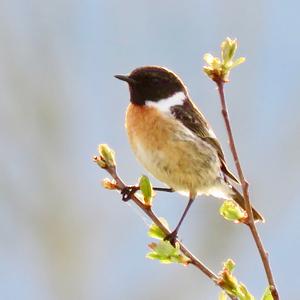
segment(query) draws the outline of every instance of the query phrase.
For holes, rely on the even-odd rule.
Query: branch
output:
[[[244,176],[235,145],[226,103],[224,92],[224,83],[228,82],[229,75],[231,70],[245,61],[245,57],[241,57],[235,60],[234,56],[237,49],[237,40],[235,39],[226,38],[221,45],[221,59],[208,53],[204,55],[204,59],[208,65],[203,67],[203,70],[209,78],[211,78],[217,85],[218,90],[221,102],[222,112],[229,140],[230,147],[242,187],[243,194],[247,216],[246,220],[242,220],[249,228],[254,239],[262,261],[269,284],[269,289],[274,300],[279,300],[279,295],[275,283],[271,269],[267,252],[264,248],[262,241],[256,228],[252,210],[252,207],[249,196],[249,185]]]
[[[222,278],[217,275],[213,272],[203,263],[196,257],[192,254],[182,242],[177,239],[176,241],[178,244],[181,251],[185,256],[189,258],[189,264],[192,264],[222,289],[223,289],[232,300],[237,300],[236,297],[226,292],[226,289],[222,285]],[[153,211],[151,207],[143,202],[137,197],[136,197],[134,193],[129,193],[129,199],[133,201],[163,232],[166,235],[171,233],[169,229],[165,226]],[[128,187],[119,176],[117,172],[116,167],[114,164],[109,165],[102,163],[101,158],[96,156],[95,155],[94,160],[99,166],[107,171],[112,177],[115,181],[114,189],[122,191]]]
[[[249,196],[249,185],[244,176],[236,148],[230,122],[229,116],[224,93],[224,82],[222,78],[216,79],[215,77],[215,81],[217,85],[220,98],[221,101],[222,113],[224,119],[227,132],[229,139],[229,143],[230,147],[238,174],[242,187],[243,195],[245,202],[245,206],[248,217],[246,224],[249,228],[255,241],[258,250],[263,264],[268,281],[270,290],[274,300],[279,300],[279,295],[275,283],[270,264],[268,254],[265,249],[256,227],[251,206],[252,207]]]

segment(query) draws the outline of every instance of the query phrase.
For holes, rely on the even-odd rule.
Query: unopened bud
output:
[[[104,169],[107,168],[107,164],[106,163],[103,159],[102,157],[98,156],[94,156],[93,159],[93,161],[97,163],[99,167]]]
[[[100,159],[104,161],[106,163],[107,167],[114,167],[116,164],[115,159],[115,155],[113,150],[109,148],[109,146],[105,144],[100,144],[98,148],[99,153],[100,155]]]
[[[117,185],[115,181],[108,178],[106,178],[102,180],[102,186],[106,189],[111,190],[113,190],[117,189]]]

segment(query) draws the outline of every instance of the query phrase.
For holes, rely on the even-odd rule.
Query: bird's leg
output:
[[[181,218],[180,219],[178,224],[174,230],[164,238],[164,240],[168,240],[173,246],[175,246],[177,235],[177,234],[182,223],[185,217],[186,216],[188,211],[192,204],[195,197],[190,194],[189,202],[188,203],[185,209]]]
[[[167,188],[153,187],[154,192],[155,191],[170,192],[170,193],[175,192],[175,190],[171,188]]]

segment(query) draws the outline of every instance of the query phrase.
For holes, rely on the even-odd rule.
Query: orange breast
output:
[[[136,144],[141,144],[145,147],[151,151],[155,151],[160,150],[164,147],[166,139],[169,139],[170,133],[174,132],[174,128],[175,124],[171,121],[164,117],[162,115],[157,109],[149,107],[130,104],[128,107],[126,115],[126,126],[131,145],[135,148],[139,145]]]
[[[217,160],[217,156],[213,149],[193,134],[182,124],[175,119],[162,113],[155,108],[130,104],[127,110],[126,119],[126,126],[130,143],[135,154],[138,159],[144,166],[149,171],[158,179],[178,191],[206,192],[206,188],[212,185],[218,176],[219,171],[219,164]]]

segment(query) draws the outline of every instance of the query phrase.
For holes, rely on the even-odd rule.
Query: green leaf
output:
[[[108,166],[106,167],[113,167],[116,165],[115,158],[115,154],[113,150],[106,144],[100,144],[98,147],[98,151],[100,155],[100,159]]]
[[[139,182],[139,186],[144,198],[144,201],[146,205],[150,206],[152,205],[153,191],[152,185],[148,177],[144,175],[140,177]]]
[[[233,260],[229,259],[223,264],[223,269],[220,274],[220,279],[219,283],[222,288],[229,294],[238,297],[239,300],[255,300],[255,299],[247,289],[245,285],[243,283],[239,282],[238,281],[236,277],[232,275],[232,272],[235,267],[235,264]]]
[[[222,66],[220,59],[216,57],[214,57],[211,63],[212,68],[216,70],[221,70]]]
[[[272,295],[269,287],[267,287],[261,299],[264,300],[273,300],[273,296]]]
[[[239,287],[237,279],[227,270],[226,269],[222,271],[221,276],[222,280],[221,280],[220,284],[229,294],[234,295],[236,296]]]
[[[146,256],[146,258],[154,260],[159,260],[161,263],[166,264],[171,264],[172,262],[170,258],[167,258],[157,253],[153,252],[149,252]]]
[[[166,236],[164,232],[154,223],[153,222],[149,228],[148,233],[148,235],[151,237],[156,239],[163,240],[165,237]],[[169,229],[169,227],[167,221],[163,218],[159,218],[161,222],[165,227]]]
[[[173,263],[179,263],[185,265],[189,263],[190,259],[181,252],[179,243],[175,243],[175,247],[171,245],[170,241],[164,241],[165,234],[157,225],[153,223],[150,227],[148,231],[149,236],[161,241],[158,243],[153,243],[149,244],[149,248],[153,250],[145,256],[150,259],[154,259],[158,260],[162,263],[166,264]],[[169,229],[168,223],[164,218],[160,218],[161,223],[168,229]]]
[[[169,241],[160,241],[155,248],[155,251],[159,254],[165,257],[175,256],[179,254],[178,248],[171,245]]]
[[[236,39],[232,40],[232,39],[228,37],[222,42],[221,47],[222,59],[224,63],[225,64],[226,64],[231,61],[236,51],[237,47],[237,41]]]
[[[235,222],[238,222],[236,223],[243,221],[247,216],[246,212],[235,202],[231,200],[227,200],[225,201],[224,201],[219,210],[220,214],[227,220]]]
[[[212,54],[208,53],[206,53],[203,57],[203,58],[209,66],[210,65],[211,65],[214,59],[214,56]]]
[[[235,263],[232,259],[228,259],[225,263],[224,261],[223,268],[226,269],[231,273],[232,273],[234,269],[236,264]]]
[[[241,57],[239,58],[232,63],[231,68],[233,68],[245,62],[246,58],[245,57]]]
[[[188,258],[183,254],[181,252],[178,244],[174,247],[171,245],[169,241],[163,241],[163,240],[158,243],[152,243],[148,246],[152,249],[152,252],[150,252],[145,256],[150,259],[154,259],[158,260],[162,263],[166,264],[173,263],[179,263],[185,265],[189,263],[190,259]]]

